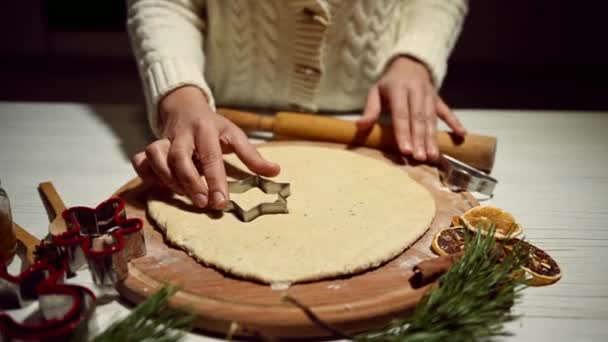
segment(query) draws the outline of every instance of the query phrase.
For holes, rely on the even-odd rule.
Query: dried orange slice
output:
[[[443,229],[435,234],[432,244],[432,248],[435,253],[442,256],[459,253],[464,250],[465,236],[465,229],[461,226],[457,226]]]
[[[485,231],[487,231],[493,224],[495,228],[495,237],[498,239],[512,238],[522,233],[522,228],[511,214],[499,208],[488,206],[479,206],[470,209],[461,216],[461,219],[464,225],[471,231],[476,231],[478,227]]]
[[[528,285],[537,286],[548,285],[553,283],[560,279],[562,274],[559,266],[553,258],[541,249],[525,241],[514,239],[505,244],[507,249],[512,249],[515,244],[520,244],[521,248],[528,254],[528,259],[522,267],[528,274],[530,276],[527,280]]]

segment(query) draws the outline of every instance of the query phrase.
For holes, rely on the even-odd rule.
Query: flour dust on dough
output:
[[[386,162],[341,149],[295,145],[263,146],[258,149],[267,159],[281,164],[281,173],[274,181],[291,183],[291,195],[288,199],[289,214],[265,215],[245,224],[229,213],[217,216],[195,208],[187,198],[175,195],[171,198],[156,196],[148,200],[148,214],[166,235],[167,239],[200,261],[235,275],[272,284],[300,282],[356,273],[375,267],[395,257],[417,240],[428,228],[435,214],[435,202],[429,191],[410,178],[405,171]],[[255,197],[265,201],[269,196],[260,192],[243,195],[244,207],[255,205]],[[233,155],[226,157],[226,161],[242,170],[247,170]],[[239,203],[239,195],[231,193],[231,198]]]

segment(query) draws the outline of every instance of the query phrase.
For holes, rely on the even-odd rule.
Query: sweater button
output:
[[[329,26],[329,21],[324,17],[317,13],[313,10],[308,8],[303,8],[302,12],[309,17],[312,21],[317,23],[325,27]]]
[[[303,74],[307,77],[319,76],[321,73],[322,72],[318,69],[302,65],[297,65],[296,67],[296,71],[299,73]]]
[[[308,76],[314,75],[315,74],[315,70],[314,70],[310,68],[305,68],[304,70],[304,74]]]

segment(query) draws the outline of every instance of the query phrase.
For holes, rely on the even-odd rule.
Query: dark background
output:
[[[450,60],[450,67],[442,92],[447,102],[458,108],[580,109],[591,110],[606,110],[608,66],[607,26],[608,15],[607,1],[499,0],[473,0],[461,37]],[[97,102],[104,103],[140,103],[142,98],[135,65],[130,54],[128,38],[125,32],[125,0],[15,0],[5,2],[0,10],[0,100]]]

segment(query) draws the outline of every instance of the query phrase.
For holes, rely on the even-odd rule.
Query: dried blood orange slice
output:
[[[435,234],[432,244],[432,248],[434,252],[440,255],[447,255],[459,253],[464,250],[465,236],[465,228],[461,226],[457,226],[443,229]]]
[[[561,278],[561,270],[559,266],[553,258],[541,249],[525,241],[514,239],[507,243],[505,247],[510,250],[514,245],[519,244],[523,251],[528,254],[528,257],[522,268],[527,272],[530,277],[527,281],[528,285],[539,286],[552,284]]]
[[[498,239],[512,238],[522,233],[522,228],[512,215],[502,209],[490,206],[480,206],[470,209],[461,216],[461,220],[466,227],[475,232],[479,226],[485,232],[493,225],[495,228],[494,236]]]

